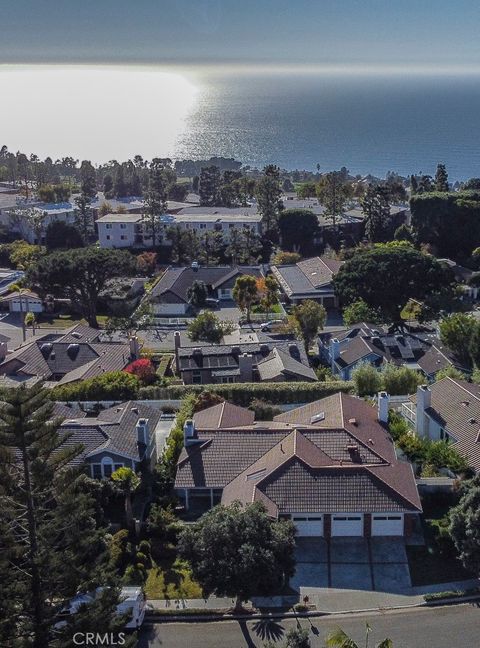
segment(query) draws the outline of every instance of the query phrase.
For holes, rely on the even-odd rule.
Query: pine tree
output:
[[[221,186],[221,176],[219,168],[215,166],[201,168],[198,188],[200,199],[200,206],[214,206],[218,205],[221,198],[220,194]]]
[[[448,177],[448,173],[447,173],[445,164],[438,164],[437,167],[435,177],[435,189],[440,192],[448,192],[449,190]]]
[[[257,183],[255,190],[255,195],[257,202],[258,210],[262,217],[264,231],[264,235],[268,238],[275,240],[278,238],[278,219],[280,212],[283,208],[281,197],[282,192],[280,184],[280,169],[274,165],[267,165],[264,169],[264,175]]]
[[[91,199],[95,198],[97,193],[96,182],[96,171],[91,162],[84,160],[81,164],[80,170],[81,182],[81,193],[88,198]]]
[[[0,623],[0,645],[7,647],[26,646],[41,648],[71,645],[66,636],[57,641],[55,627],[62,604],[79,591],[93,591],[99,584],[106,584],[106,575],[103,570],[102,557],[106,557],[103,530],[96,528],[94,499],[79,488],[80,471],[70,466],[79,455],[82,446],[64,443],[66,436],[58,433],[59,420],[52,419],[52,404],[46,391],[38,384],[30,389],[23,386],[5,391],[0,408],[0,530],[0,606],[8,611],[8,619],[3,614]],[[89,616],[90,630],[97,629],[97,612],[105,615],[104,602],[92,606]],[[109,618],[114,627],[117,622],[112,620],[116,601],[113,597],[109,604]],[[69,627],[74,629],[76,621],[73,617]]]
[[[162,169],[158,166],[154,166],[153,162],[149,169],[148,178],[148,185],[145,197],[145,202],[146,210],[143,221],[146,233],[150,235],[152,239],[152,246],[156,247],[162,226],[160,218],[167,211],[167,186]]]
[[[369,185],[361,202],[363,213],[365,217],[364,221],[365,225],[365,234],[369,241],[374,242],[381,242],[388,239],[391,226],[389,198],[387,189],[381,186]]]
[[[117,198],[121,198],[126,196],[128,192],[127,191],[127,186],[125,180],[124,170],[123,165],[119,164],[116,169],[114,183],[114,196]]]

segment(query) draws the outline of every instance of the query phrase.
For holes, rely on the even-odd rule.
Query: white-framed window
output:
[[[112,225],[111,223],[107,223],[106,225],[106,229],[112,229]]]
[[[205,223],[200,223],[200,229],[205,229],[207,228],[207,224]]]
[[[201,384],[202,382],[202,376],[200,371],[193,371],[192,378],[192,383],[195,384]]]
[[[120,226],[121,229],[126,229],[127,225],[125,223],[121,223]]]
[[[105,478],[109,478],[114,471],[122,467],[124,467],[124,463],[114,463],[111,457],[103,457],[100,463],[95,463],[91,464],[91,473],[93,478],[98,479]]]
[[[128,238],[124,235],[121,235],[120,238],[121,240],[125,240]]]

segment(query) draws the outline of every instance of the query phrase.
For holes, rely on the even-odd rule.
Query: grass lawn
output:
[[[43,313],[38,315],[38,324],[43,328],[69,328],[76,324],[86,321],[79,315],[73,315],[69,314],[61,315],[50,315]]]
[[[412,582],[413,587],[473,578],[473,575],[464,569],[460,561],[452,554],[440,552],[439,547],[435,539],[437,523],[445,516],[448,506],[439,506],[426,511],[423,526],[426,546],[406,546]]]
[[[200,586],[192,578],[189,568],[186,563],[177,558],[174,561],[170,560],[163,560],[148,570],[148,577],[145,587],[145,591],[148,598],[153,599],[182,599],[203,598],[202,592]]]

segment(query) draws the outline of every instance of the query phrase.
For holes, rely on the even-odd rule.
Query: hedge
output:
[[[139,398],[156,400],[171,399],[181,399],[190,394],[198,394],[204,391],[212,392],[237,405],[248,406],[254,398],[267,401],[273,404],[280,404],[308,402],[323,398],[339,391],[347,393],[353,392],[353,383],[349,381],[328,381],[324,382],[243,383],[199,385],[172,385],[165,387],[148,386],[139,389]]]
[[[100,376],[64,385],[60,385],[52,389],[50,393],[51,399],[57,401],[84,401],[117,400],[129,400],[137,398],[140,383],[137,377],[124,371],[105,372]]]

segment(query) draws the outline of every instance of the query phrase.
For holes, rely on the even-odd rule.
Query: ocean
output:
[[[113,159],[123,160],[138,154],[149,160],[154,156],[187,159],[203,159],[216,155],[235,158],[252,166],[261,167],[267,163],[275,163],[286,169],[305,169],[327,171],[345,166],[353,173],[383,175],[390,170],[404,175],[415,173],[434,173],[438,162],[446,163],[451,181],[480,175],[480,76],[368,74],[253,72],[224,68],[220,70],[123,66],[0,66],[2,97],[0,104],[0,144],[8,144],[9,148],[54,158],[70,155],[99,163]]]

